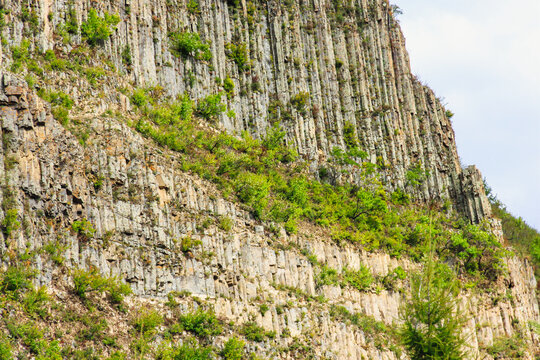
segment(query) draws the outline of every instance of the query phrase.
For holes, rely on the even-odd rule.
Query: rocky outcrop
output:
[[[221,198],[213,185],[179,170],[175,153],[160,149],[142,138],[125,125],[106,115],[86,118],[92,134],[84,147],[51,116],[47,106],[14,77],[4,74],[2,78],[0,100],[4,189],[2,203],[9,197],[23,225],[21,230],[0,242],[0,253],[16,252],[27,253],[52,243],[64,249],[67,268],[87,268],[93,265],[106,275],[117,275],[129,283],[137,297],[164,298],[173,291],[186,291],[211,303],[219,316],[239,324],[252,318],[267,330],[276,332],[276,344],[287,347],[297,338],[308,340],[315,358],[346,359],[398,359],[397,355],[386,345],[373,340],[372,334],[330,314],[333,305],[340,305],[390,325],[398,321],[398,308],[403,299],[400,291],[381,288],[376,291],[360,292],[349,287],[316,286],[314,266],[300,250],[316,255],[318,261],[340,271],[345,267],[357,270],[361,264],[368,267],[374,275],[385,275],[398,266],[410,271],[419,265],[403,260],[397,260],[384,253],[368,253],[348,245],[340,246],[328,241],[328,235],[316,229],[308,229],[290,237],[283,230],[276,236],[235,204]],[[537,350],[539,338],[528,329],[527,322],[540,320],[534,273],[526,260],[508,258],[509,282],[489,291],[478,292],[473,290],[464,292],[462,306],[471,316],[468,326],[472,354],[484,346],[489,346],[495,337],[512,335],[523,326],[523,336]],[[33,264],[39,271],[37,283],[53,287],[70,281],[45,254],[38,252]],[[92,239],[70,231],[73,222],[86,218],[97,231]],[[263,344],[253,345],[253,350],[270,358],[292,359],[292,355],[279,352],[278,348]],[[201,247],[188,252],[181,251],[181,240],[188,237],[202,241]],[[233,225],[229,231],[216,225],[220,217],[231,218]],[[262,301],[270,306],[263,315],[258,308]]]
[[[217,80],[230,76],[236,87],[227,101],[235,116],[223,115],[219,120],[220,126],[230,132],[239,133],[245,130],[259,137],[277,120],[287,132],[288,142],[316,167],[323,164],[334,147],[345,148],[344,129],[352,130],[360,145],[369,154],[369,160],[387,169],[384,178],[389,188],[405,188],[422,201],[444,201],[449,198],[457,209],[475,222],[490,214],[479,173],[474,170],[463,171],[460,165],[449,114],[431,90],[419,82],[411,73],[403,36],[387,0],[331,1],[327,0],[295,1],[238,1],[200,0],[196,9],[188,9],[186,0],[114,0],[99,2],[88,0],[59,0],[26,2],[5,0],[2,5],[8,10],[2,32],[9,46],[17,44],[27,37],[38,50],[61,49],[68,53],[74,46],[61,43],[60,35],[70,37],[73,45],[84,43],[80,33],[68,35],[65,25],[68,21],[81,25],[87,18],[89,9],[118,14],[121,20],[110,39],[102,43],[101,51],[127,78],[141,86],[161,85],[171,96],[187,92],[196,98],[221,91]],[[207,62],[192,57],[178,57],[173,54],[168,34],[175,31],[187,31],[199,34],[204,41],[209,41],[213,58]],[[429,178],[418,187],[408,186],[407,172],[419,164],[429,172]],[[239,68],[228,54],[228,44],[244,46],[246,65]],[[2,54],[4,63],[10,63],[9,53],[4,45]],[[24,11],[34,17],[32,22],[22,20]]]

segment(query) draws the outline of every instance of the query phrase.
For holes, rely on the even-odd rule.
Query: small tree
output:
[[[464,358],[465,354],[463,350],[465,339],[461,331],[466,321],[465,316],[459,312],[457,294],[459,288],[453,273],[438,271],[433,258],[432,250],[424,267],[424,272],[415,274],[411,276],[410,298],[400,310],[400,315],[403,322],[399,331],[401,341],[411,359],[420,360],[459,360]]]
[[[115,14],[110,14],[105,12],[103,17],[98,16],[97,11],[93,8],[89,10],[88,17],[87,21],[81,25],[81,32],[84,38],[85,38],[89,45],[94,46],[108,39],[116,28],[116,25],[120,22],[120,18]]]

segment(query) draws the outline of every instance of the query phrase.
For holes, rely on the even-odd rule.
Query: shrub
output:
[[[223,81],[223,88],[227,94],[227,98],[229,98],[229,99],[234,95],[234,91],[235,85],[232,79],[231,79],[228,74],[227,76]]]
[[[124,295],[129,295],[131,292],[129,285],[119,282],[116,278],[112,277],[107,278],[100,275],[96,268],[91,268],[89,271],[81,269],[75,270],[74,274],[73,274],[74,288],[75,293],[83,300],[87,300],[88,294],[94,292],[106,292],[113,303],[122,303]]]
[[[203,99],[199,100],[196,107],[195,111],[197,115],[209,121],[214,120],[222,113],[226,110],[226,106],[221,102],[221,93],[216,93],[218,94],[209,95]]]
[[[219,228],[227,232],[229,232],[232,228],[234,224],[233,220],[230,217],[226,216],[222,216],[220,217]]]
[[[251,341],[262,342],[267,334],[266,334],[265,330],[254,322],[250,322],[243,324],[243,325],[240,332],[243,335],[249,340]]]
[[[361,265],[359,270],[355,271],[346,269],[344,271],[344,277],[345,283],[355,288],[360,291],[363,291],[369,288],[374,281],[374,278],[369,269],[363,265]]]
[[[32,289],[27,293],[23,301],[24,308],[30,315],[36,314],[43,318],[47,316],[47,312],[46,305],[50,299],[50,298],[46,291],[45,287],[40,287],[38,290]]]
[[[199,308],[197,311],[190,313],[185,314],[181,316],[179,320],[184,329],[202,337],[206,337],[218,335],[222,333],[222,328],[218,319],[213,311],[205,311]]]
[[[187,6],[187,9],[190,14],[195,15],[200,14],[199,4],[198,1],[194,0],[189,0],[186,6]]]
[[[28,58],[30,46],[30,41],[26,39],[23,39],[20,44],[21,45],[11,47],[12,56],[13,62],[11,67],[11,71],[17,72],[21,69],[22,65],[28,62]]]
[[[202,241],[198,239],[194,239],[190,236],[189,236],[182,238],[181,244],[181,248],[182,252],[186,253],[191,251],[196,247],[202,245]]]
[[[427,178],[429,174],[428,170],[423,170],[421,162],[417,162],[416,164],[412,165],[409,169],[406,174],[406,185],[404,186],[410,186],[417,187],[421,185]]]
[[[187,31],[180,32],[172,32],[168,34],[171,42],[171,49],[173,54],[179,57],[187,58],[187,57],[191,56],[199,60],[211,61],[212,57],[212,54],[210,50],[210,46],[208,42],[204,42],[200,39],[200,35],[198,33],[194,33]]]
[[[25,268],[10,266],[2,275],[0,286],[0,291],[5,292],[13,292],[21,290],[30,288],[32,285],[31,279],[36,275],[35,271]]]
[[[199,345],[195,342],[191,340],[183,343],[179,348],[166,350],[164,353],[160,354],[160,359],[188,360],[215,360],[213,351],[211,347],[206,347]]]
[[[235,62],[237,66],[239,71],[242,72],[246,71],[250,66],[248,56],[248,52],[246,44],[242,43],[236,44],[231,43],[227,43],[225,46],[226,52],[226,56],[230,59]]]
[[[74,232],[86,240],[93,238],[95,231],[96,231],[93,226],[89,221],[84,218],[82,220],[78,220],[73,222],[71,227],[73,232]]]
[[[331,268],[326,265],[323,265],[318,275],[317,280],[316,279],[317,286],[330,285],[338,285],[339,283],[339,275],[336,269]]]
[[[308,100],[310,96],[308,92],[300,92],[292,97],[290,100],[291,105],[296,109],[299,113],[304,114],[306,113],[306,108],[305,108]]]
[[[20,228],[20,223],[17,219],[18,215],[18,210],[16,209],[10,209],[5,211],[5,215],[3,220],[2,221],[1,226],[2,224],[2,230],[4,234],[7,238],[10,238],[14,231],[15,231]]]
[[[126,67],[130,67],[132,65],[132,61],[131,50],[129,44],[126,44],[121,53],[122,62]]]
[[[83,36],[86,40],[89,45],[94,46],[108,39],[116,29],[116,25],[120,22],[120,18],[114,14],[112,15],[105,12],[103,17],[98,16],[95,9],[90,9],[88,15],[87,21],[81,25],[81,32]]]
[[[138,316],[135,319],[133,323],[134,329],[144,335],[150,334],[155,332],[156,328],[163,323],[163,318],[157,311],[153,310],[146,309],[139,312]]]
[[[242,360],[243,351],[246,344],[242,341],[234,337],[228,340],[225,344],[223,349],[220,353],[222,357],[226,360]]]
[[[248,172],[240,173],[235,183],[235,187],[236,193],[239,199],[251,207],[255,216],[259,218],[263,217],[263,213],[268,204],[268,199],[270,192],[270,184],[266,176]]]
[[[146,93],[144,89],[139,88],[134,91],[131,97],[131,102],[136,106],[140,108],[144,107],[148,102],[148,98]]]

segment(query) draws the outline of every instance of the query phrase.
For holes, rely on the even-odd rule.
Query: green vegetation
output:
[[[72,108],[74,103],[70,96],[66,94],[62,91],[57,91],[40,89],[37,94],[44,100],[51,103],[52,109],[52,113],[55,119],[60,122],[63,126],[67,126],[69,122],[69,112]]]
[[[90,46],[94,46],[107,40],[112,34],[115,29],[116,31],[116,26],[120,21],[119,15],[111,14],[105,12],[103,17],[99,17],[95,9],[91,8],[88,13],[87,21],[81,25],[81,33],[83,37]]]
[[[451,260],[457,264],[456,272],[491,280],[503,273],[505,252],[484,225],[476,226],[470,225],[458,217],[449,217],[443,212],[438,212],[430,224],[426,208],[408,206],[408,197],[402,188],[391,194],[385,191],[377,175],[377,165],[364,160],[366,153],[360,150],[352,125],[346,125],[344,131],[347,135],[347,150],[334,149],[331,165],[335,167],[320,168],[321,181],[316,181],[307,176],[304,163],[296,160],[296,153],[285,146],[285,133],[277,123],[267,131],[266,137],[257,141],[246,133],[239,138],[222,133],[214,133],[200,128],[192,114],[202,118],[211,118],[217,111],[219,95],[200,100],[197,110],[193,113],[193,103],[186,94],[169,104],[156,104],[141,109],[141,119],[134,123],[135,129],[159,143],[181,153],[183,169],[197,174],[206,179],[214,182],[223,193],[234,196],[247,207],[257,219],[282,223],[288,232],[295,232],[300,221],[307,221],[327,228],[335,242],[349,242],[370,250],[383,249],[396,257],[407,255],[416,261],[421,260],[427,248],[427,237],[431,233],[437,256],[442,260]],[[357,172],[362,180],[361,186],[345,184],[339,186],[333,178],[342,169]],[[411,169],[410,183],[419,183],[426,171],[418,164]]]
[[[215,121],[219,115],[225,111],[226,107],[221,101],[221,92],[216,94],[210,95],[198,101],[195,111],[197,115],[209,121]]]
[[[394,345],[398,342],[397,335],[389,327],[382,322],[376,320],[371,316],[349,311],[346,307],[338,305],[331,305],[329,316],[334,320],[340,321],[357,327],[371,340],[373,340],[377,348],[389,348],[396,352],[399,352],[398,348]]]
[[[0,292],[4,294],[10,294],[16,298],[18,298],[18,292],[24,290],[30,289],[33,286],[31,281],[36,275],[35,271],[26,268],[21,266],[10,266],[6,271],[1,274],[0,287]]]
[[[164,351],[159,355],[158,359],[177,360],[215,360],[214,353],[212,347],[207,347],[196,343],[195,341],[191,340],[192,341],[187,341],[177,348],[171,348]]]
[[[306,113],[306,106],[308,99],[309,101],[310,94],[306,92],[301,92],[291,97],[290,102],[291,104],[299,113],[304,114]]]
[[[520,334],[516,334],[511,337],[503,337],[495,339],[492,346],[487,348],[487,352],[496,359],[521,359],[525,355],[525,351],[527,346],[523,338]]]
[[[169,33],[169,36],[171,44],[171,50],[174,55],[184,58],[193,57],[198,60],[210,61],[212,59],[212,55],[209,42],[202,41],[199,34],[186,31],[182,31],[180,32],[173,32]]]
[[[164,319],[157,311],[148,309],[142,309],[134,320],[133,325],[136,331],[143,334],[147,334],[154,333],[158,327],[163,323]]]
[[[248,51],[247,47],[245,43],[227,43],[225,46],[226,52],[226,56],[234,62],[237,66],[240,72],[244,72],[250,68],[250,62],[248,56]]]
[[[186,5],[187,7],[188,12],[193,15],[197,15],[200,14],[199,3],[197,0],[189,0]]]
[[[452,273],[442,272],[436,266],[431,254],[426,262],[422,273],[413,274],[411,278],[410,298],[402,305],[400,314],[403,321],[399,333],[402,344],[411,359],[426,360],[430,359],[461,360],[465,354],[463,350],[465,340],[462,331],[466,319],[457,308],[458,301],[457,294],[459,290],[459,285]]]
[[[78,220],[73,222],[71,228],[73,232],[79,235],[82,239],[87,240],[91,239],[94,235],[96,230],[94,228],[92,224],[87,219],[83,218],[84,219]]]
[[[233,337],[228,340],[225,344],[223,350],[219,354],[226,360],[241,360],[243,355],[243,351],[245,346],[244,342]]]
[[[247,340],[258,342],[262,342],[266,337],[271,338],[275,337],[275,333],[271,332],[266,332],[263,328],[259,326],[254,322],[248,322],[244,323],[240,331],[241,334],[245,336]]]
[[[112,303],[117,304],[122,303],[124,296],[130,294],[131,290],[130,286],[117,280],[115,277],[102,277],[94,267],[89,270],[85,270],[81,269],[75,270],[73,275],[74,289],[75,294],[79,296],[83,300],[87,301],[89,293],[107,293]]]
[[[195,247],[202,245],[202,244],[201,240],[195,239],[194,239],[190,236],[188,236],[181,239],[181,249],[183,253],[187,253],[192,251]]]
[[[199,309],[194,312],[185,314],[180,316],[179,321],[183,328],[184,329],[193,333],[198,336],[203,337],[207,337],[214,336],[218,335],[222,333],[222,327],[219,321],[216,317],[213,311],[206,311]]]
[[[20,226],[20,222],[17,220],[18,216],[18,210],[16,209],[9,209],[5,211],[4,219],[1,221],[2,231],[6,237],[6,238],[10,238],[13,233],[17,230],[18,230]]]
[[[11,50],[13,62],[11,66],[11,71],[15,72],[19,72],[23,65],[29,61],[30,45],[30,41],[26,39],[23,39],[20,44],[21,45],[11,47]]]
[[[347,269],[344,270],[344,277],[345,283],[355,288],[360,291],[363,291],[369,288],[374,281],[374,278],[369,269],[365,266],[361,265],[359,270],[356,271]]]
[[[234,90],[235,86],[233,80],[227,74],[227,76],[223,81],[223,89],[225,90],[228,99],[232,98],[233,95],[234,97]]]
[[[532,263],[535,269],[536,278],[540,280],[540,233],[535,229],[530,226],[520,217],[516,217],[512,215],[495,195],[484,180],[484,186],[486,190],[486,194],[491,204],[494,215],[502,220],[502,225],[504,237],[521,255],[528,258]]]

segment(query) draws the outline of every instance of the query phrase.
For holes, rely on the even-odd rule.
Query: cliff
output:
[[[355,244],[332,241],[331,230],[301,220],[296,234],[259,219],[212,182],[182,168],[185,157],[135,132],[137,111],[127,94],[139,87],[152,87],[171,97],[188,93],[194,100],[225,91],[228,112],[222,112],[207,126],[238,135],[245,131],[261,139],[276,122],[286,131],[286,143],[297,151],[314,177],[331,161],[334,146],[347,151],[351,131],[370,162],[377,165],[385,189],[407,189],[419,203],[451,201],[456,210],[476,224],[487,220],[502,243],[498,220],[492,218],[478,169],[460,167],[449,114],[431,90],[411,76],[404,39],[387,1],[328,2],[322,1],[249,2],[219,1],[26,1],[2,1],[2,79],[0,97],[2,128],[2,218],[12,209],[22,228],[7,232],[6,220],[0,249],[4,269],[18,261],[36,268],[35,286],[46,286],[52,298],[61,303],[73,303],[73,270],[96,268],[102,275],[115,276],[129,284],[134,294],[127,299],[127,312],[98,308],[109,315],[107,333],[118,338],[120,349],[130,351],[131,313],[151,305],[168,319],[176,315],[164,302],[173,299],[181,311],[210,306],[224,323],[233,324],[210,342],[219,348],[243,324],[254,322],[267,332],[265,341],[248,341],[247,350],[264,358],[399,359],[401,354],[388,328],[396,324],[406,282],[403,278],[387,286],[382,280],[365,290],[321,281],[321,272],[331,268],[339,274],[367,267],[376,280],[388,277],[398,268],[410,273],[422,266],[409,257],[394,257],[381,250],[371,251]],[[485,354],[496,338],[519,335],[527,345],[522,358],[533,359],[539,350],[539,339],[527,322],[540,320],[534,273],[527,260],[509,255],[504,260],[508,271],[485,290],[471,284],[462,290],[462,308],[470,317],[467,327],[471,354]],[[86,49],[79,25],[85,22],[91,9],[120,15],[113,33],[92,50]],[[179,56],[174,48],[175,33],[200,33],[201,43],[208,44],[212,57]],[[21,75],[13,74],[19,59],[15,50],[27,41],[29,54],[54,50],[54,59],[83,65],[46,66],[35,56],[44,74],[33,72],[31,55],[24,57]],[[71,125],[62,127],[54,98],[52,106],[37,96],[39,90],[57,89],[68,94],[75,104],[69,112]],[[52,338],[71,326],[63,320],[52,323],[45,317],[37,322],[50,327],[45,337]],[[430,173],[418,186],[410,186],[410,170],[418,167]],[[340,180],[362,183],[360,171],[354,170]],[[166,343],[167,337],[161,332],[149,342],[155,348]],[[88,221],[95,233],[86,234],[73,226]],[[5,307],[1,317],[12,319],[19,310]],[[64,342],[80,346],[73,334],[66,333]],[[28,73],[37,77],[33,89],[28,88]],[[223,79],[232,79],[234,90],[226,90]],[[114,351],[104,346],[101,356],[108,356]],[[77,24],[77,31],[69,32],[68,23]],[[184,238],[192,240],[196,246],[185,246]],[[59,251],[43,251],[50,244]],[[62,256],[61,265],[51,254]]]

